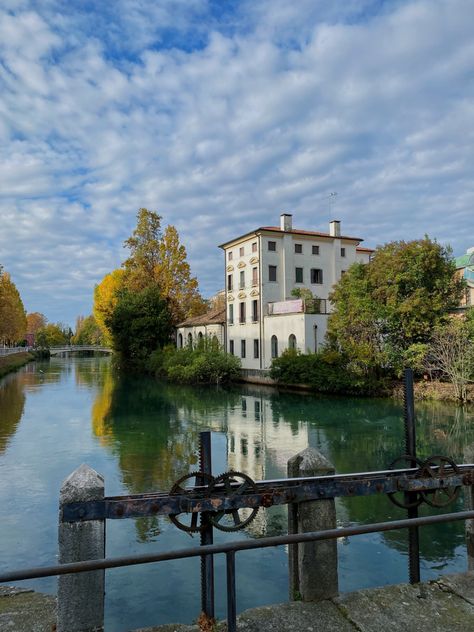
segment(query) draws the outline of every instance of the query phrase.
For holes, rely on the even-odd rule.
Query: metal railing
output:
[[[419,517],[414,519],[406,519],[319,531],[268,537],[256,540],[235,541],[229,543],[186,548],[172,552],[107,558],[98,560],[91,560],[44,567],[35,567],[0,574],[0,583],[62,575],[151,563],[157,563],[171,560],[226,554],[227,602],[227,622],[228,632],[236,632],[237,626],[235,559],[237,552],[248,550],[309,542],[328,540],[344,537],[416,527],[463,520],[474,519],[474,511],[465,511],[434,516]]]
[[[23,352],[27,352],[30,351],[31,347],[0,347],[0,356],[6,356]]]

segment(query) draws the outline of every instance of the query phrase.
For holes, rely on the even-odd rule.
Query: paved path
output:
[[[413,586],[405,584],[361,591],[343,595],[336,599],[315,603],[296,602],[252,609],[238,616],[238,630],[242,632],[463,632],[474,632],[474,572],[447,576],[432,582]],[[55,599],[50,596],[14,588],[0,587],[0,632],[50,632],[54,630],[55,614]],[[175,624],[137,630],[134,632],[198,632],[198,626]],[[221,622],[216,627],[215,632],[225,632],[227,626]]]

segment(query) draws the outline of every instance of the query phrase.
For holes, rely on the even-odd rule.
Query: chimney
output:
[[[282,231],[291,231],[292,229],[292,214],[284,213],[283,212],[280,216],[280,227]]]
[[[340,237],[341,236],[341,232],[340,227],[341,222],[337,220],[334,220],[329,223],[329,232],[330,236],[336,237]]]

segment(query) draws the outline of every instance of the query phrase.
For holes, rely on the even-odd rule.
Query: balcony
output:
[[[268,303],[268,315],[280,315],[296,313],[317,314],[327,314],[327,303],[326,299],[313,298],[315,299],[297,299]]]

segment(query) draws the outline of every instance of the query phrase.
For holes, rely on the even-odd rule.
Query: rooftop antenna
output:
[[[329,211],[331,217],[332,215],[333,207],[335,203],[337,194],[337,192],[331,192],[328,197],[329,197]]]

